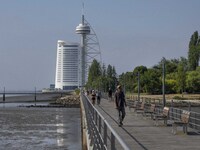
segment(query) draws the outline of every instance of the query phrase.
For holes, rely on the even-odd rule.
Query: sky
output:
[[[4,87],[8,90],[30,90],[48,88],[50,84],[55,82],[56,56],[57,40],[63,40],[71,42],[80,42],[80,36],[75,33],[76,26],[81,22],[82,2],[84,2],[84,11],[85,17],[95,31],[98,37],[101,49],[102,59],[103,63],[107,66],[109,64],[115,67],[118,74],[124,72],[131,71],[138,66],[143,65],[149,68],[156,64],[164,57],[168,59],[187,57],[189,40],[192,34],[196,31],[200,31],[200,21],[199,17],[200,11],[199,7],[200,5],[200,0],[108,0],[20,0],[0,0],[1,3],[0,8],[0,92]]]

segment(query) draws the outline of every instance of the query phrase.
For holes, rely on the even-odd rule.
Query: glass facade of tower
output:
[[[75,43],[68,43],[59,40],[57,44],[57,54],[56,71],[55,88],[57,89],[68,90],[72,90],[78,87],[79,87],[80,79],[80,48],[79,44]]]

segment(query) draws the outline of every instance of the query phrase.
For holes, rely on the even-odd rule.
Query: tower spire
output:
[[[80,54],[80,72],[79,83],[81,87],[84,86],[87,80],[88,74],[88,68],[91,63],[95,57],[95,60],[100,54],[100,60],[101,62],[100,48],[98,40],[96,35],[94,31],[90,25],[84,18],[84,2],[82,2],[82,18],[81,22],[76,28],[76,33],[81,35],[81,41],[80,45],[81,49]],[[90,33],[91,32],[93,33]],[[98,46],[95,46],[96,45]]]
[[[84,2],[82,2],[82,25],[84,25]]]

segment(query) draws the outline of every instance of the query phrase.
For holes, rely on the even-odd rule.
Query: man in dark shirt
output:
[[[118,111],[119,119],[118,118],[119,124],[119,126],[121,126],[124,124],[122,123],[125,117],[125,113],[126,115],[125,110],[126,104],[124,92],[123,93],[122,89],[120,85],[117,86],[117,91],[115,93],[115,104]]]
[[[109,100],[112,101],[112,92],[111,88],[109,88],[108,93]]]

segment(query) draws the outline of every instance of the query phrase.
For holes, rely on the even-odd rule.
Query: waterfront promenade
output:
[[[147,117],[143,117],[141,114],[137,114],[133,109],[126,108],[126,117],[123,123],[124,123],[123,127],[119,127],[117,123],[117,110],[115,109],[114,102],[111,102],[105,99],[103,99],[102,98],[100,106],[96,105],[95,106],[98,110],[105,118],[113,128],[120,136],[131,149],[142,150],[180,150],[191,150],[189,149],[195,150],[199,150],[200,146],[200,135],[196,133],[196,132],[189,128],[188,129],[188,135],[183,134],[182,132],[182,128],[180,128],[176,135],[172,134],[171,131],[172,127],[170,125],[166,127],[161,122],[160,126],[156,126],[154,125],[154,121]]]

